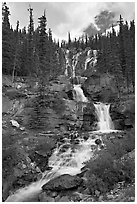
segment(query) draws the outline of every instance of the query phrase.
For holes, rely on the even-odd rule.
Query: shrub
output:
[[[103,182],[101,178],[99,178],[93,174],[89,176],[88,179],[87,185],[90,193],[93,197],[95,195],[95,191],[98,190],[101,194],[102,192],[102,194],[107,192],[108,187],[105,182]]]
[[[108,191],[112,189],[117,182],[125,181],[127,183],[131,183],[135,176],[135,167],[134,160],[133,160],[127,156],[126,159],[121,159],[121,157],[134,149],[134,131],[129,133],[122,139],[116,139],[113,143],[109,141],[107,144],[107,148],[103,150],[100,151],[98,156],[95,160],[91,160],[88,162],[89,172],[88,184],[87,184],[89,189],[93,189],[93,191],[98,190],[98,183],[100,182],[102,187],[105,186],[105,191]],[[94,174],[95,178],[91,176],[89,176]],[[92,195],[92,190],[90,190]]]

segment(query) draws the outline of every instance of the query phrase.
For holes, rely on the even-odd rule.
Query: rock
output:
[[[93,101],[109,102],[113,102],[116,97],[117,93],[116,82],[115,84],[114,77],[112,75],[108,74],[102,74],[102,75],[96,72],[97,73],[94,73],[90,76],[87,79],[83,85],[83,86],[87,93],[91,96]]]
[[[107,194],[107,198],[110,200],[114,198],[114,195],[109,194],[108,196]]]
[[[59,194],[56,198],[55,196],[55,202],[59,202],[60,198],[60,196]]]
[[[24,131],[25,129],[25,127],[20,127],[20,130]]]
[[[62,198],[61,196],[61,200],[60,198],[58,202],[70,202],[70,201],[67,196],[63,196]]]
[[[99,139],[96,139],[95,142],[95,144],[99,145],[103,142]]]
[[[95,194],[98,198],[100,194],[100,191],[96,190],[95,189]]]
[[[53,198],[57,197],[58,193],[56,192],[52,192],[51,195]]]
[[[86,135],[84,135],[83,138],[84,140],[88,140],[89,136],[88,134]]]
[[[67,174],[63,174],[65,175],[62,175],[56,178],[49,181],[49,182],[42,186],[42,188],[44,191],[48,190],[55,191],[59,191],[71,189],[76,188],[82,183],[82,179],[77,176],[72,176]]]
[[[23,93],[20,91],[14,88],[10,88],[12,89],[8,89],[5,94],[7,95],[9,99],[13,100],[14,99],[25,98],[28,96],[24,93]]]
[[[75,139],[73,143],[75,144],[79,144],[81,142],[77,139]]]
[[[89,147],[93,150],[97,149],[97,146],[96,145],[92,145]]]
[[[2,113],[6,113],[11,109],[13,105],[13,101],[12,101],[7,97],[3,95],[2,96]]]
[[[99,196],[98,200],[99,202],[103,202],[103,195]]]
[[[39,201],[42,202],[54,202],[56,200],[52,197],[50,197],[45,193],[47,192],[44,192],[40,194],[39,197]]]
[[[123,119],[116,119],[118,120],[113,120],[113,123],[116,130],[124,130],[125,128],[125,123]]]
[[[13,126],[19,128],[20,126],[18,122],[12,119],[11,121],[10,119],[10,121],[12,125]]]
[[[104,149],[104,145],[100,145],[100,149]]]

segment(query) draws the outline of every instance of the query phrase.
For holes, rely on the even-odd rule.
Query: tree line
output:
[[[60,61],[60,54],[61,48],[59,47],[59,43],[52,39],[52,30],[49,28],[47,31],[47,20],[45,12],[42,16],[38,18],[38,23],[39,23],[38,27],[34,30],[33,11],[31,7],[28,8],[29,14],[29,24],[27,30],[25,26],[23,29],[19,29],[19,21],[17,21],[16,27],[14,30],[10,24],[9,19],[10,12],[8,6],[3,2],[2,9],[2,73],[8,75],[12,75],[14,80],[14,76],[32,76],[36,77],[42,75],[49,77],[53,77],[62,72],[62,69]]]
[[[108,73],[115,76],[115,77],[117,84],[119,90],[121,86],[123,86],[130,90],[134,92],[135,90],[135,23],[133,19],[129,24],[126,20],[124,23],[122,16],[120,14],[120,18],[118,22],[119,24],[119,31],[116,33],[114,26],[112,24],[112,31],[105,34],[99,33],[93,36],[89,36],[89,37],[86,35],[72,41],[70,35],[70,33],[68,33],[68,42],[63,41],[61,44],[62,47],[68,49],[77,49],[77,51],[81,50],[85,50],[86,48],[90,48],[94,50],[98,50],[98,57],[97,70],[101,73]]]
[[[64,59],[65,59],[63,50],[66,49],[72,50],[74,49],[78,52],[87,48],[98,50],[98,59],[97,68],[100,73],[109,73],[115,76],[118,86],[124,83],[127,88],[130,88],[132,85],[133,91],[135,86],[135,23],[133,19],[128,25],[128,21],[124,22],[122,17],[120,14],[119,25],[119,31],[117,34],[112,24],[112,32],[108,32],[106,36],[105,34],[99,33],[94,36],[82,36],[77,39],[72,40],[69,32],[68,35],[68,41],[62,41],[61,45],[53,39],[52,34],[52,30],[49,28],[47,31],[47,20],[45,10],[43,15],[38,18],[38,27],[34,30],[33,11],[31,7],[28,8],[29,14],[29,23],[28,28],[19,29],[19,21],[17,21],[16,27],[14,30],[11,26],[9,20],[10,11],[6,3],[3,3],[2,8],[2,74],[12,75],[14,81],[14,76],[32,76],[39,77],[40,75],[49,78],[55,77],[59,75],[64,73],[64,65],[65,67]]]

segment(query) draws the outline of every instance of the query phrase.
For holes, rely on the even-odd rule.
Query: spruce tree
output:
[[[47,21],[45,13],[45,12],[44,10],[44,15],[42,15],[39,19],[38,17],[39,21],[39,39],[38,46],[39,62],[40,64],[39,65],[41,74],[48,80],[50,76],[49,77],[50,67],[50,56],[49,52],[50,48],[49,44],[48,35],[46,31],[47,30],[46,26],[47,28]]]
[[[124,30],[123,19],[121,15],[120,16],[119,25],[120,29],[119,34],[119,44],[120,48],[119,52],[121,64],[123,75],[124,76],[125,76],[126,62],[125,56],[124,43]]]
[[[13,59],[12,44],[11,40],[12,30],[11,31],[10,26],[9,17],[10,13],[9,9],[6,4],[7,3],[3,3],[2,8],[2,70],[3,74],[7,74],[7,75],[12,73]]]
[[[34,69],[34,38],[33,40],[34,34],[34,29],[33,14],[33,8],[32,10],[31,5],[28,10],[30,14],[29,18],[30,20],[29,19],[28,34],[28,48],[27,55],[28,53],[27,62],[28,70],[30,77],[32,74],[32,72],[33,74],[35,70]]]
[[[130,22],[130,28],[129,33],[130,37],[131,49],[131,70],[130,75],[131,73],[131,78],[133,90],[134,93],[135,89],[135,27],[134,20]]]
[[[21,43],[20,38],[19,25],[19,21],[17,21],[16,30],[15,28],[14,35],[13,43],[15,44],[13,44],[14,50],[14,60],[12,74],[12,82],[14,82],[15,73],[16,71],[16,74],[20,75],[20,59]]]

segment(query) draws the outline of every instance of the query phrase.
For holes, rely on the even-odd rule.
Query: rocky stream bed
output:
[[[115,202],[119,201],[121,202],[134,201],[135,197],[135,189],[133,172],[135,159],[134,144],[134,95],[126,95],[118,99],[115,95],[115,91],[113,91],[114,95],[107,95],[107,101],[106,100],[106,92],[100,92],[101,86],[92,93],[92,97],[89,97],[90,93],[90,87],[92,91],[91,83],[85,82],[83,90],[87,89],[84,94],[88,97],[89,101],[86,105],[84,104],[83,112],[75,107],[79,106],[73,97],[71,84],[67,78],[61,77],[55,81],[51,81],[47,89],[45,100],[45,108],[42,112],[42,121],[44,128],[38,129],[38,123],[34,124],[36,116],[33,112],[37,97],[37,85],[34,83],[28,86],[27,82],[17,82],[14,87],[7,76],[3,78],[3,100],[2,135],[2,167],[3,201],[6,201],[9,195],[13,194],[17,190],[30,185],[31,183],[39,181],[42,177],[45,171],[49,172],[53,169],[49,165],[49,159],[57,147],[63,145],[67,138],[71,145],[71,149],[80,143],[78,138],[83,138],[83,141],[87,141],[91,137],[97,137],[90,134],[97,129],[97,119],[93,103],[98,97],[102,98],[102,102],[107,102],[111,102],[110,115],[116,129],[121,131],[104,134],[101,137],[101,142],[95,138],[97,142],[89,147],[94,151],[94,155],[88,163],[87,161],[79,174],[75,175],[65,174],[52,179],[46,184],[42,186],[42,190],[34,196],[27,198],[27,202],[77,202],[102,202],[111,201]],[[96,161],[108,152],[115,158],[112,163],[115,169],[122,168],[122,177],[110,187],[104,185],[100,180],[93,182],[97,179],[94,171],[91,167],[92,162],[96,167]],[[121,161],[125,162],[130,160],[131,169],[131,174],[125,175],[128,172],[121,166]],[[109,80],[106,80],[106,86],[111,87]],[[68,147],[67,145],[60,150],[65,152]],[[103,192],[100,186],[107,190]],[[107,164],[107,156],[104,163]],[[107,173],[108,177],[111,177],[108,171]],[[94,182],[94,186],[89,184]],[[115,100],[111,100],[113,96]],[[15,122],[19,123],[16,126]],[[19,83],[21,87],[18,88]]]

